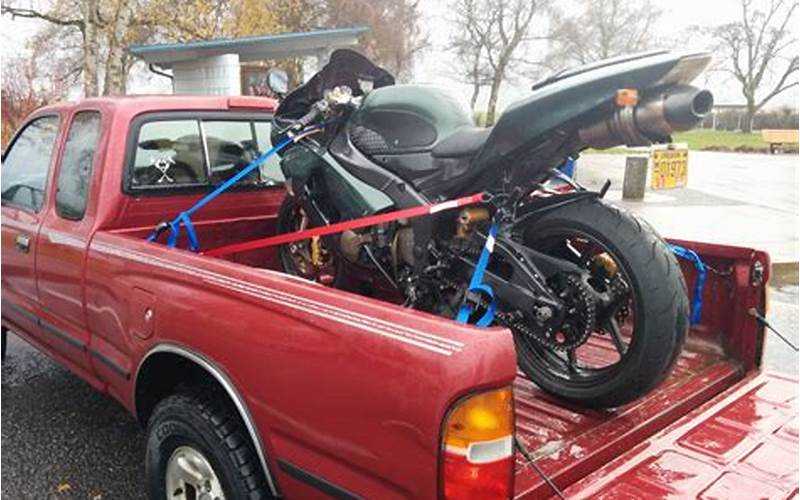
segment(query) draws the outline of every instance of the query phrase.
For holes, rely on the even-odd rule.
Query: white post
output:
[[[623,182],[623,199],[642,200],[645,194],[648,163],[648,157],[644,156],[635,156],[627,156]]]

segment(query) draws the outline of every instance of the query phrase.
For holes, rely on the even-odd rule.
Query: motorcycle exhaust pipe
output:
[[[657,97],[648,99],[634,107],[618,108],[611,117],[579,130],[579,137],[586,146],[601,149],[622,145],[633,146],[646,146],[656,142],[668,142],[672,132],[690,130],[700,123],[712,110],[714,99],[710,91],[687,85],[679,85],[669,89]]]

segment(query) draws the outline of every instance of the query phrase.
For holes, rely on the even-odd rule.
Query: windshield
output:
[[[308,82],[291,92],[281,103],[276,112],[276,117],[285,118],[298,118],[304,115],[312,104],[321,99],[325,90],[344,85],[350,87],[354,96],[360,96],[362,92],[359,80],[366,80],[372,82],[373,89],[395,84],[395,79],[390,73],[374,64],[361,54],[348,49],[340,49],[333,52],[329,61],[322,70],[315,74]]]

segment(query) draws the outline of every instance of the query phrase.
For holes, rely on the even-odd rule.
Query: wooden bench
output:
[[[763,141],[769,144],[770,152],[772,154],[785,146],[793,146],[798,144],[798,130],[794,129],[762,129],[761,133]]]

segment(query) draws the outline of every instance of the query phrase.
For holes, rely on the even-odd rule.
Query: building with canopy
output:
[[[174,94],[226,95],[267,95],[266,83],[267,62],[287,58],[314,57],[317,70],[325,64],[334,49],[357,45],[359,36],[370,30],[366,27],[355,27],[226,39],[220,39],[178,43],[142,45],[130,46],[129,53],[145,61],[151,70],[171,78]],[[171,74],[163,72],[171,69]]]

